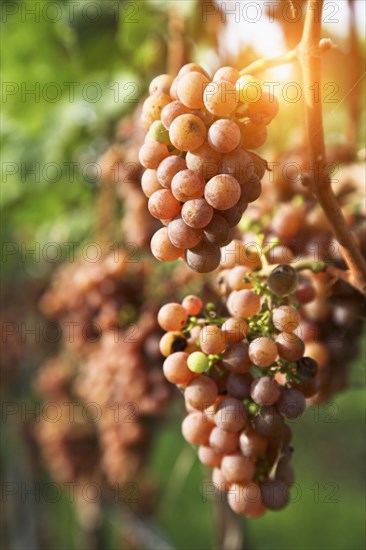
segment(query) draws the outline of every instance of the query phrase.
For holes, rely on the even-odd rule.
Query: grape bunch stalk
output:
[[[200,297],[195,295],[186,296],[181,303],[167,303],[158,312],[158,323],[166,332],[160,341],[160,351],[166,357],[163,367],[165,377],[183,392],[188,414],[182,424],[183,437],[191,444],[199,445],[198,454],[200,461],[213,469],[212,480],[218,490],[228,492],[228,503],[235,513],[253,518],[262,516],[266,510],[280,510],[288,504],[290,484],[294,482],[294,472],[290,462],[293,449],[290,445],[292,433],[285,419],[294,420],[301,416],[306,407],[303,383],[315,378],[318,367],[316,361],[304,355],[305,346],[303,341],[295,332],[300,323],[299,302],[296,298],[298,286],[298,272],[290,265],[279,265],[266,277],[258,272],[248,273],[246,280],[247,288],[232,291],[221,306],[210,303],[204,305]]]
[[[238,224],[249,203],[257,200],[261,193],[261,181],[266,169],[266,162],[252,151],[265,143],[267,136],[267,126],[278,113],[278,101],[273,95],[264,91],[258,81],[250,75],[242,75],[232,67],[221,67],[212,78],[200,65],[189,63],[181,68],[176,78],[166,74],[155,77],[149,87],[150,96],[145,100],[142,109],[142,123],[147,132],[144,143],[139,152],[139,159],[145,170],[141,183],[143,191],[149,199],[148,206],[151,215],[160,220],[164,226],[155,233],[151,241],[151,251],[158,260],[168,262],[183,258],[192,270],[202,273],[213,271],[220,263],[220,249],[234,239],[234,229]]]

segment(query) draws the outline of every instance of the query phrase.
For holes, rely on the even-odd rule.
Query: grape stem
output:
[[[313,93],[315,86],[320,90],[321,74],[321,54],[334,46],[330,39],[321,39],[322,12],[324,0],[308,0],[304,28],[302,38],[297,48],[277,57],[258,60],[242,70],[240,74],[254,74],[275,66],[299,61],[302,73],[305,99],[309,147],[312,170],[312,189],[320,204],[330,224],[339,243],[343,257],[350,271],[345,271],[329,266],[324,270],[343,280],[365,295],[366,291],[366,262],[362,255],[352,234],[348,227],[342,211],[331,186],[330,176],[325,167],[327,163],[324,136],[322,105],[322,100]]]

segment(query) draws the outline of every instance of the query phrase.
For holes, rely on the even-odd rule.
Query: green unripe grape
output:
[[[154,121],[150,128],[149,133],[150,138],[155,141],[166,144],[170,144],[169,135],[169,131],[164,127],[163,123],[159,120],[160,121]]]
[[[193,372],[198,373],[202,373],[209,369],[209,360],[207,355],[206,355],[202,352],[197,351],[189,355],[187,362],[188,368]]]

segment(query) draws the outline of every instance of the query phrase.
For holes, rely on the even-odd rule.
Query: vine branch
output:
[[[324,0],[308,0],[304,28],[302,38],[297,48],[277,57],[257,60],[242,70],[240,74],[254,74],[272,67],[299,61],[301,67],[304,90],[310,159],[312,168],[312,190],[316,196],[327,218],[340,245],[343,257],[349,269],[341,275],[342,270],[338,270],[337,277],[345,280],[362,293],[366,295],[366,262],[351,232],[348,227],[342,211],[331,186],[331,179],[325,168],[327,163],[324,136],[322,105],[322,100],[313,93],[315,86],[320,90],[321,74],[321,54],[334,47],[331,39],[321,38],[322,14]]]
[[[312,91],[321,81],[321,58],[318,53],[321,40],[321,28],[323,0],[308,0],[303,36],[297,50],[303,78],[310,159],[313,173],[313,190],[330,224],[341,247],[342,254],[350,270],[349,281],[361,292],[366,294],[366,262],[362,255],[352,234],[347,226],[342,210],[332,189],[330,177],[325,168],[327,162],[324,137],[322,102],[320,98],[316,99]]]

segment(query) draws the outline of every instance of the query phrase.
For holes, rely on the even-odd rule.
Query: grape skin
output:
[[[195,115],[189,114],[183,114],[174,119],[169,128],[169,135],[171,143],[178,149],[182,151],[193,151],[201,146],[204,142],[207,135],[207,131],[206,127],[200,118]]]
[[[210,126],[208,133],[208,143],[214,150],[222,154],[231,152],[239,146],[241,139],[241,134],[239,126],[235,122],[228,119],[219,119]]]
[[[143,168],[157,169],[160,163],[164,159],[169,156],[169,151],[166,145],[162,143],[155,141],[149,141],[142,146],[139,152],[139,159],[140,163],[145,167]]]
[[[206,140],[201,146],[193,151],[188,152],[186,156],[186,163],[188,168],[195,171],[199,173],[206,179],[210,179],[215,176],[220,172],[221,162],[221,154],[213,150],[207,142]]]
[[[191,109],[200,109],[204,107],[203,96],[203,92],[210,80],[204,75],[202,73],[192,71],[180,77],[177,86],[177,94],[180,101],[187,107]]]
[[[169,129],[173,121],[179,116],[183,114],[189,114],[190,110],[178,100],[175,100],[164,107],[161,112],[161,120],[166,129],[170,130]]]
[[[208,325],[202,328],[200,333],[199,340],[202,351],[208,355],[211,354],[216,354],[220,353],[224,350],[226,346],[226,342],[223,334],[221,329],[217,326]]]
[[[276,342],[278,353],[282,358],[288,361],[297,361],[301,359],[304,353],[305,349],[305,345],[303,341],[296,334],[292,333],[288,333],[282,332],[276,337]]]
[[[185,249],[194,247],[200,243],[202,239],[202,230],[198,229],[194,229],[185,224],[181,216],[178,216],[169,223],[168,228],[168,235],[173,245],[179,248]]]
[[[208,181],[204,190],[204,196],[207,202],[214,208],[218,210],[227,210],[234,206],[239,200],[241,193],[241,189],[237,180],[232,176],[224,174],[220,174],[215,176]]]
[[[234,85],[227,81],[221,81],[217,82],[213,82],[209,83],[204,91],[204,103],[207,110],[212,114],[216,116],[223,117],[230,115],[236,108],[238,103],[238,99],[236,89]]]
[[[166,189],[161,189],[152,194],[150,198],[149,197],[148,208],[152,216],[158,219],[169,218],[173,218],[179,214],[181,209],[180,202],[175,198],[170,190]]]
[[[173,384],[183,387],[186,387],[196,375],[187,367],[187,360],[189,356],[188,353],[182,352],[176,352],[167,357],[164,362],[163,367],[164,376],[165,376],[167,380]]]
[[[228,398],[221,402],[215,414],[214,415],[214,419],[216,426],[224,430],[232,432],[237,432],[243,428],[244,428],[247,422],[247,416],[245,408],[242,402],[234,398]]]
[[[274,341],[267,337],[259,337],[252,341],[249,345],[249,355],[250,359],[256,366],[261,367],[268,367],[277,359],[278,353],[277,347]]]
[[[185,202],[182,208],[182,217],[186,224],[194,228],[198,229],[205,228],[211,221],[214,214],[213,208],[207,203],[205,199],[201,198]]]
[[[175,303],[169,303],[162,306],[159,311],[157,319],[160,327],[166,331],[177,331],[183,328],[187,321],[188,316],[186,311],[181,304]]]
[[[193,379],[188,385],[185,390],[185,399],[190,405],[196,409],[204,409],[208,406],[214,402],[218,394],[217,386],[214,381],[210,378],[204,375],[200,375]]]
[[[264,376],[258,378],[253,381],[251,388],[251,396],[254,402],[261,406],[265,406],[274,405],[279,399],[281,395],[280,387],[275,380],[268,376]]]
[[[216,452],[225,454],[229,454],[236,451],[238,447],[239,441],[239,436],[237,432],[230,432],[222,429],[218,427],[214,427],[210,435],[209,440],[209,444]]]
[[[191,412],[183,421],[182,426],[182,433],[187,442],[192,444],[203,445],[207,445],[213,426],[208,420],[206,416],[201,412]]]
[[[146,197],[150,198],[153,193],[161,189],[160,183],[157,177],[157,171],[152,169],[146,169],[143,174],[141,180],[141,186],[144,193]]]
[[[221,468],[222,473],[227,481],[231,483],[235,483],[246,484],[252,480],[255,471],[255,467],[253,462],[249,459],[238,453],[237,455],[227,455],[222,459]]]
[[[152,253],[156,259],[160,261],[169,262],[174,261],[183,256],[184,250],[175,247],[171,242],[168,236],[168,231],[166,227],[163,227],[156,232],[153,236],[150,245]]]
[[[206,242],[202,242],[194,248],[186,250],[186,261],[189,267],[195,271],[202,273],[207,273],[212,271],[217,268],[220,263],[221,255],[220,250],[221,249],[217,246]]]
[[[199,174],[189,169],[178,171],[178,173],[173,177],[171,184],[171,189],[173,194],[178,201],[184,202],[202,197],[204,192],[205,186],[205,181],[203,177]]]
[[[162,161],[159,165],[156,173],[158,181],[162,187],[169,189],[171,185],[173,177],[179,172],[184,170],[187,168],[185,160],[183,158],[176,156],[169,156]]]

